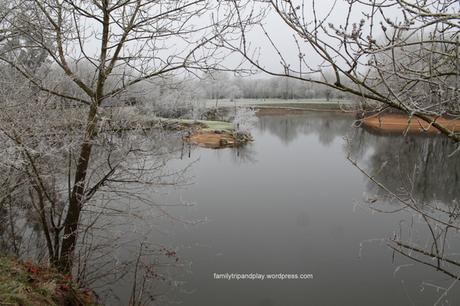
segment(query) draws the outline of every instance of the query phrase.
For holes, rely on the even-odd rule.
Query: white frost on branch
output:
[[[256,125],[258,120],[256,116],[256,110],[255,110],[251,108],[238,108],[236,111],[235,116],[232,122],[236,132],[239,133],[249,133],[252,128]]]

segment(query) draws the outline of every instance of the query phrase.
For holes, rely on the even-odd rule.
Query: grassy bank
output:
[[[39,266],[29,262],[22,262],[6,257],[0,257],[0,305],[19,305],[24,306],[55,305],[80,305],[84,306],[89,305],[96,305],[94,295],[88,290],[84,290],[78,287],[70,278],[58,273],[51,268]]]
[[[190,128],[200,130],[206,132],[226,132],[231,133],[235,132],[234,128],[232,123],[223,121],[215,121],[199,120],[183,119],[179,119],[157,118],[158,122],[160,122],[162,126],[168,128],[185,129]]]

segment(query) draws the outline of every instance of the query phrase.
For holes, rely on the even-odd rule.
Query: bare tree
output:
[[[2,101],[1,136],[4,141],[3,151],[10,153],[2,163],[19,171],[30,195],[29,199],[39,216],[39,224],[45,237],[50,262],[66,274],[72,271],[74,253],[78,241],[82,212],[96,193],[106,186],[124,183],[147,183],[152,181],[141,176],[148,173],[153,181],[157,177],[151,173],[158,167],[140,168],[134,173],[135,166],[127,166],[133,152],[145,152],[143,147],[120,143],[110,132],[104,102],[122,93],[126,88],[150,79],[172,74],[177,71],[216,68],[223,56],[211,42],[234,29],[233,20],[235,9],[224,3],[205,0],[188,1],[126,0],[77,1],[71,0],[28,0],[24,1],[2,1],[2,41],[0,58],[3,71],[11,76],[7,82],[12,90],[18,92],[17,84],[23,84],[27,90],[15,96],[4,87],[10,94],[4,96]],[[109,144],[109,148],[101,160],[95,158],[95,148],[102,144]],[[62,178],[67,178],[63,185]]]
[[[352,94],[362,101],[378,104],[377,110],[393,108],[422,119],[455,141],[460,141],[458,131],[452,130],[436,121],[441,116],[458,117],[459,73],[459,2],[454,0],[430,1],[423,0],[409,1],[402,0],[342,1],[331,1],[328,8],[316,1],[286,0],[261,1],[260,6],[268,5],[291,32],[293,39],[293,46],[297,46],[298,58],[289,58],[282,47],[261,21],[260,26],[262,34],[273,49],[273,54],[279,58],[280,65],[279,69],[270,69],[259,57],[260,52],[249,38],[246,23],[251,15],[251,11],[239,10],[241,40],[237,43],[229,42],[225,44],[229,49],[242,55],[253,65],[264,72],[277,76],[285,76],[314,83],[319,83],[340,91]]]

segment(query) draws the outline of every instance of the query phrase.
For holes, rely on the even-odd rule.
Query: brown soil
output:
[[[213,131],[207,132],[209,131],[198,131],[189,136],[185,137],[185,141],[186,140],[191,143],[202,147],[211,148],[217,148],[232,147],[237,145],[237,141],[233,134],[225,132],[219,133]]]
[[[428,132],[429,133],[437,133],[438,130],[422,119],[413,116],[410,121],[408,116],[397,114],[382,114],[384,115],[372,116],[361,119],[364,127],[379,131],[393,133],[402,133],[406,131],[412,133]],[[435,121],[445,126],[452,131],[460,131],[460,119],[453,119],[439,118]]]

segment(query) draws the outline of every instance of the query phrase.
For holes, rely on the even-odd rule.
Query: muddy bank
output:
[[[251,136],[247,133],[240,133],[236,131],[231,123],[222,121],[189,120],[177,119],[161,119],[161,126],[166,129],[179,130],[184,132],[183,140],[185,141],[202,147],[218,149],[218,148],[235,147],[243,145],[252,140]]]
[[[439,133],[437,129],[422,119],[415,117],[410,118],[406,115],[400,114],[383,114],[366,117],[361,119],[362,125],[365,128],[376,132],[395,133],[402,133],[406,132],[411,133],[428,133],[432,134]],[[452,131],[460,131],[460,119],[437,118],[436,122],[445,126]]]
[[[202,147],[218,149],[218,148],[235,147],[243,145],[248,142],[252,140],[251,136],[247,134],[238,133],[234,133],[215,131],[203,131],[198,130],[191,134],[186,136],[184,136],[184,140],[188,142]]]

